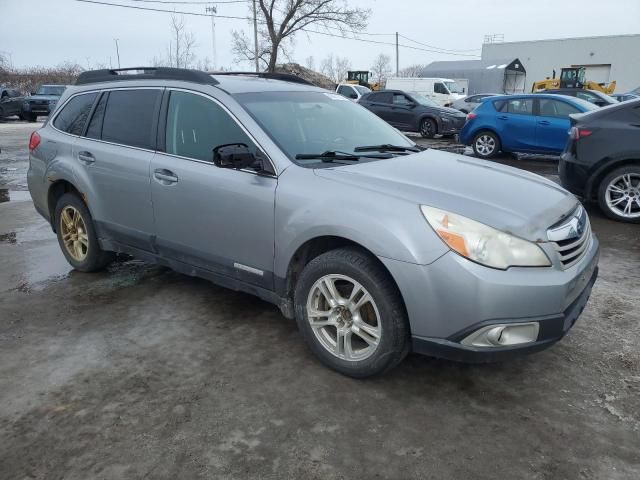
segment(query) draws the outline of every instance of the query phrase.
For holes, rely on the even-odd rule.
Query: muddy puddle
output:
[[[4,188],[0,188],[0,203],[12,202],[19,201],[30,201],[31,199],[30,193],[28,191],[16,190],[11,190]]]

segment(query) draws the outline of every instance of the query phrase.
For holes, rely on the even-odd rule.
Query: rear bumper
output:
[[[577,159],[571,151],[566,150],[562,153],[559,165],[559,175],[562,186],[575,195],[582,197],[591,197],[590,192],[587,191],[588,173],[584,166],[577,162]]]
[[[549,317],[527,318],[528,322],[537,322],[541,325],[537,341],[525,344],[507,347],[499,347],[485,348],[462,345],[458,342],[470,333],[492,323],[490,322],[482,322],[454,335],[449,339],[425,338],[416,336],[412,337],[413,352],[445,359],[470,363],[486,363],[500,361],[524,354],[537,352],[549,347],[561,339],[573,326],[586,306],[598,274],[598,270],[596,267],[588,283],[575,301],[561,314]],[[523,319],[506,320],[502,319],[499,324],[516,323]]]

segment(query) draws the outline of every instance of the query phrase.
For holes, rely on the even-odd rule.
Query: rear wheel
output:
[[[428,119],[423,119],[420,125],[420,134],[425,138],[433,138],[437,131],[437,126],[434,120],[427,118]]]
[[[633,223],[640,223],[640,166],[628,165],[619,168],[607,174],[600,184],[598,192],[598,199],[599,205],[603,212],[609,217],[615,220]]]
[[[317,357],[326,365],[343,374],[358,378],[379,374],[394,367],[405,357],[409,349],[409,329],[406,313],[397,288],[388,274],[376,260],[365,252],[355,248],[345,248],[331,251],[317,257],[306,266],[297,282],[294,297],[297,324],[306,342]]]
[[[484,131],[477,134],[474,138],[472,146],[475,154],[477,156],[484,159],[493,158],[500,150],[500,142],[497,136],[492,132],[488,131]]]
[[[100,247],[97,238],[91,215],[83,201],[76,194],[66,193],[58,200],[55,211],[56,231],[60,247],[68,262],[77,270],[84,272],[92,272],[104,269],[116,256],[111,252],[105,252]]]
[[[29,113],[30,114],[26,114],[25,116],[27,120],[27,121],[32,122],[36,122],[37,120],[37,115]]]

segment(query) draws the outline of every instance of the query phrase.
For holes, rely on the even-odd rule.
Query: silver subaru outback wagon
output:
[[[597,275],[599,243],[591,231],[588,215],[573,195],[544,178],[509,167],[439,151],[423,150],[369,111],[343,97],[285,75],[211,74],[196,71],[160,68],[137,71],[102,70],[83,73],[74,87],[68,88],[48,122],[31,136],[28,184],[36,209],[50,222],[65,256],[74,269],[87,272],[103,269],[119,251],[209,280],[228,288],[248,292],[279,306],[285,317],[294,318],[305,341],[323,363],[344,374],[359,378],[381,373],[397,365],[410,351],[456,360],[478,362],[499,360],[515,354],[540,350],[559,340],[573,325],[586,304]]]

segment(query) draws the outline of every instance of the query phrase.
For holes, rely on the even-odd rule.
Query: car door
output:
[[[564,148],[567,141],[568,132],[570,127],[569,114],[580,113],[578,108],[562,100],[547,98],[541,98],[537,100],[538,102],[538,107],[536,111],[536,145],[539,149],[553,153],[560,153]]]
[[[358,99],[358,95],[356,91],[352,86],[346,85],[339,85],[337,93],[338,93],[343,96],[352,100],[356,100]]]
[[[415,130],[417,127],[417,121],[415,111],[416,103],[404,94],[400,93],[394,93],[392,98],[391,117],[394,125],[398,128],[406,130]]]
[[[213,148],[224,144],[243,143],[267,162],[266,157],[229,111],[214,99],[203,94],[178,90],[170,90],[161,118],[167,118],[159,142],[163,152],[158,152],[151,162],[151,185],[158,249],[161,254],[181,262],[269,289],[273,288],[274,220],[274,207],[277,179],[275,175],[259,174],[254,171],[220,168],[213,163]]]
[[[394,126],[398,126],[394,122],[392,109],[393,95],[389,92],[380,92],[368,95],[366,107],[371,111],[390,124]]]
[[[154,155],[156,128],[163,89],[155,88],[138,88],[134,89],[117,89],[103,93],[96,104],[85,134],[74,143],[72,155],[76,161],[76,175],[82,179],[81,183],[100,236],[118,242],[147,251],[153,251],[154,224],[149,175],[151,160]]]
[[[497,110],[496,121],[496,128],[501,140],[503,149],[507,151],[524,151],[535,150],[535,141],[536,119],[533,114],[534,99],[530,98],[515,98],[513,99],[497,101],[494,104]]]

